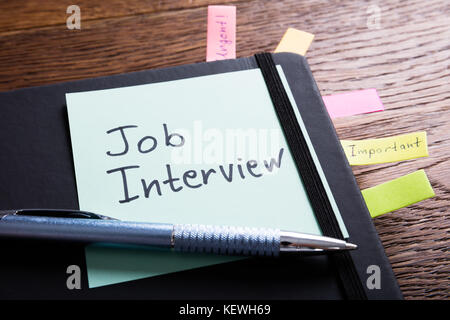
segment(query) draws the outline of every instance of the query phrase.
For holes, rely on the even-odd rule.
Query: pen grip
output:
[[[275,256],[278,256],[280,249],[280,230],[276,229],[257,228],[224,226],[192,225],[174,225],[174,248],[179,251],[233,255]]]

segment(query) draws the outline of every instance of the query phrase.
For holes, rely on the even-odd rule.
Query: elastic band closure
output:
[[[255,55],[256,62],[261,71],[285,137],[298,171],[303,182],[304,186],[322,233],[326,236],[343,239],[343,235],[341,231],[327,194],[303,134],[272,57],[271,53],[260,53]],[[368,299],[363,288],[352,259],[348,251],[331,256],[342,281],[348,299]]]

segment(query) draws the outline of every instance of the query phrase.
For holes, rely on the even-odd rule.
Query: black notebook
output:
[[[402,297],[392,270],[305,58],[291,53],[263,54],[245,58],[173,67],[17,90],[0,94],[0,128],[1,138],[0,209],[35,208],[85,209],[123,219],[140,220],[140,216],[127,214],[147,208],[155,213],[142,218],[150,221],[176,223],[178,218],[183,223],[225,224],[282,227],[344,239],[359,246],[355,251],[322,256],[304,256],[273,258],[238,258],[210,261],[206,258],[193,256],[164,261],[148,260],[146,249],[56,242],[3,239],[0,295],[4,298],[126,298],[183,299],[398,299]],[[215,161],[219,149],[209,148],[207,165],[198,163],[190,157],[187,165],[178,168],[176,163],[193,154],[169,154],[178,146],[185,151],[195,138],[195,131],[199,124],[209,128],[208,141],[229,129],[262,131],[275,128],[281,142],[260,158],[237,154],[229,160]],[[67,290],[67,270],[70,265],[81,266],[82,282],[80,290]],[[374,269],[380,277],[377,286],[371,285]],[[121,275],[124,260],[128,277]],[[126,166],[128,175],[118,169]],[[183,125],[194,131],[183,131]]]

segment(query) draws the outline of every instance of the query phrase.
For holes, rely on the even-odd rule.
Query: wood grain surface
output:
[[[450,73],[449,69],[450,49],[450,2],[446,0],[374,1],[322,1],[318,0],[298,1],[294,0],[278,1],[174,1],[113,0],[107,1],[82,0],[12,1],[0,0],[0,91],[77,79],[206,61],[206,16],[208,4],[229,3],[237,6],[237,57],[248,56],[260,51],[273,51],[288,26],[316,34],[307,56],[322,95],[376,87],[386,108],[384,112],[335,119],[334,123],[340,139],[357,139],[383,137],[422,130],[427,131],[430,157],[395,163],[352,167],[361,189],[370,187],[420,169],[425,170],[436,193],[436,197],[373,219],[405,298],[410,299],[450,299],[449,213],[450,199]],[[68,30],[66,26],[66,7],[75,3],[81,8],[81,30]],[[374,28],[370,23],[374,13],[369,11],[372,4],[380,9],[379,28]]]

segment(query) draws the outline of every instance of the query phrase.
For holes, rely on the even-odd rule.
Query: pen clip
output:
[[[20,210],[15,210],[13,214],[17,215],[28,216],[54,217],[63,218],[72,218],[93,219],[113,220],[117,220],[117,219],[110,217],[93,213],[91,212],[75,210],[65,209],[18,209]]]

